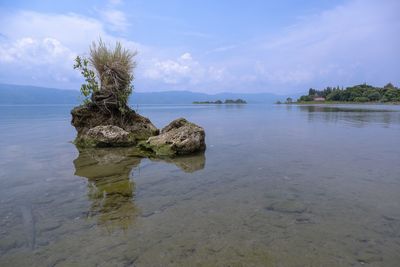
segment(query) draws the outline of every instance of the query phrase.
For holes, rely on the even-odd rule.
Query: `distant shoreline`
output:
[[[301,105],[316,104],[327,104],[325,105],[332,104],[340,104],[359,105],[400,105],[400,102],[358,102],[340,101],[296,101],[298,102],[287,103],[283,103],[288,105],[295,104]]]
[[[239,105],[248,104],[246,103],[222,103],[206,102],[194,102],[191,104],[196,104],[194,105],[199,104],[214,105]]]
[[[191,103],[194,104],[215,104],[219,105],[224,104],[247,104],[247,102],[245,100],[241,99],[231,100],[233,99],[226,99],[224,102],[220,100],[212,101],[195,101]]]

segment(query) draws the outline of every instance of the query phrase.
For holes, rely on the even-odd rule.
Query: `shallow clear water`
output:
[[[187,106],[141,106],[138,111],[148,117],[160,128],[176,117],[184,117],[206,128],[206,153],[169,160],[136,158],[134,149],[107,149],[78,151],[71,142],[75,136],[75,130],[70,124],[69,106],[0,106],[0,266],[400,266],[400,106],[319,106],[249,105],[235,106],[193,105]]]

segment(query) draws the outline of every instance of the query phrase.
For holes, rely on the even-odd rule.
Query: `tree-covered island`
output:
[[[318,90],[311,88],[309,90],[308,95],[304,95],[299,98],[296,103],[302,104],[303,103],[338,103],[336,102],[345,103],[365,103],[369,102],[376,103],[387,103],[400,104],[400,88],[397,87],[390,83],[387,84],[383,87],[375,87],[365,83],[363,84],[357,85],[345,88],[333,87],[327,87],[322,90]],[[286,103],[290,104],[291,102],[287,101]]]
[[[224,102],[220,100],[212,101],[194,101],[193,104],[247,104],[247,102],[245,100],[241,99],[231,100],[233,99],[226,99]]]

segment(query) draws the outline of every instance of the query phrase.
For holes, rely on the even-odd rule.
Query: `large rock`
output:
[[[151,137],[145,142],[141,142],[140,145],[143,148],[151,151],[159,156],[169,156],[190,154],[198,151],[202,151],[206,149],[205,140],[205,133],[203,128],[193,123],[189,122],[185,118],[180,118],[173,121],[162,130],[160,135]]]
[[[88,130],[86,134],[86,142],[91,142],[90,146],[104,147],[109,146],[122,146],[133,145],[136,141],[134,137],[128,132],[117,126],[109,125],[104,126],[97,126]]]
[[[98,105],[97,105],[91,103],[76,107],[71,111],[72,117],[71,123],[76,129],[78,133],[75,143],[80,147],[93,146],[103,146],[107,145],[114,146],[130,144],[135,144],[142,140],[146,140],[151,136],[157,135],[159,131],[151,122],[149,119],[144,117],[129,109],[123,114],[114,110],[108,112],[103,109],[100,109]],[[104,139],[99,139],[99,142],[93,142],[93,137],[97,137],[106,138],[100,134],[93,134],[95,133],[102,132],[106,129],[96,128],[96,130],[90,130],[98,126],[114,126],[118,127],[129,134],[128,138],[129,140],[120,141],[118,136],[118,142],[112,143],[112,138],[105,142],[101,141]],[[114,127],[110,133],[114,134],[118,131]],[[118,129],[119,133],[126,137],[126,134],[122,134]],[[89,130],[92,133],[89,135]]]

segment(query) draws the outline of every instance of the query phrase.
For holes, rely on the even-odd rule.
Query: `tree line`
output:
[[[400,88],[394,86],[393,84],[389,83],[382,87],[375,87],[365,83],[363,84],[357,85],[345,88],[333,87],[327,87],[322,90],[318,90],[311,88],[309,90],[308,95],[301,96],[298,100],[300,102],[314,101],[314,97],[323,97],[327,101],[359,102],[400,102]]]

